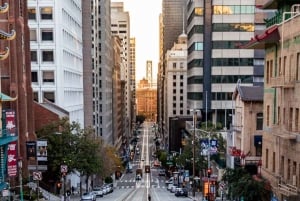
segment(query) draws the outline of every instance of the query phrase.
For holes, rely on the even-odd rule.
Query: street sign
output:
[[[67,173],[68,172],[68,168],[67,165],[61,165],[61,173]]]
[[[39,181],[42,180],[42,172],[38,171],[34,171],[33,174],[33,180]]]

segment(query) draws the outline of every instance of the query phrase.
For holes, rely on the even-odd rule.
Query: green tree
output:
[[[243,197],[244,201],[254,201],[252,200],[262,201],[269,200],[270,191],[266,188],[268,186],[265,180],[262,179],[258,180],[253,179],[253,177],[243,168],[237,168],[235,169],[226,169],[226,170],[223,176],[223,180],[228,184],[229,190],[229,195],[233,198],[239,198]]]

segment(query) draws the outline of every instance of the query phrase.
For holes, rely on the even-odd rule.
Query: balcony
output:
[[[294,196],[298,195],[298,190],[297,186],[291,185],[292,184],[288,184],[281,182],[278,184],[278,188],[280,192],[280,193],[288,197],[290,196]]]
[[[279,87],[288,88],[295,88],[295,83],[296,83],[295,79],[291,79],[290,77],[286,76],[280,76],[278,77],[271,77],[269,81],[269,85],[273,88],[281,88]]]

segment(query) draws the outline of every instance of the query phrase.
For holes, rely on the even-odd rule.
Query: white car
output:
[[[165,184],[173,184],[174,178],[172,176],[170,179],[165,181]]]
[[[97,187],[93,188],[92,192],[96,194],[96,197],[103,197],[103,191],[101,187]]]
[[[81,201],[96,201],[96,194],[92,192],[88,192],[84,193],[81,197]]]

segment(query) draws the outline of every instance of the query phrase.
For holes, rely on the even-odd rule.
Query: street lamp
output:
[[[193,139],[192,143],[193,147],[193,181],[192,185],[194,186],[192,186],[193,192],[193,197],[195,197],[195,143],[196,127],[197,115],[197,111],[199,111],[201,110],[193,109],[189,111],[193,112]]]
[[[20,200],[23,201],[23,191],[22,176],[22,158],[19,158],[18,162],[19,172],[19,176],[20,190]]]

